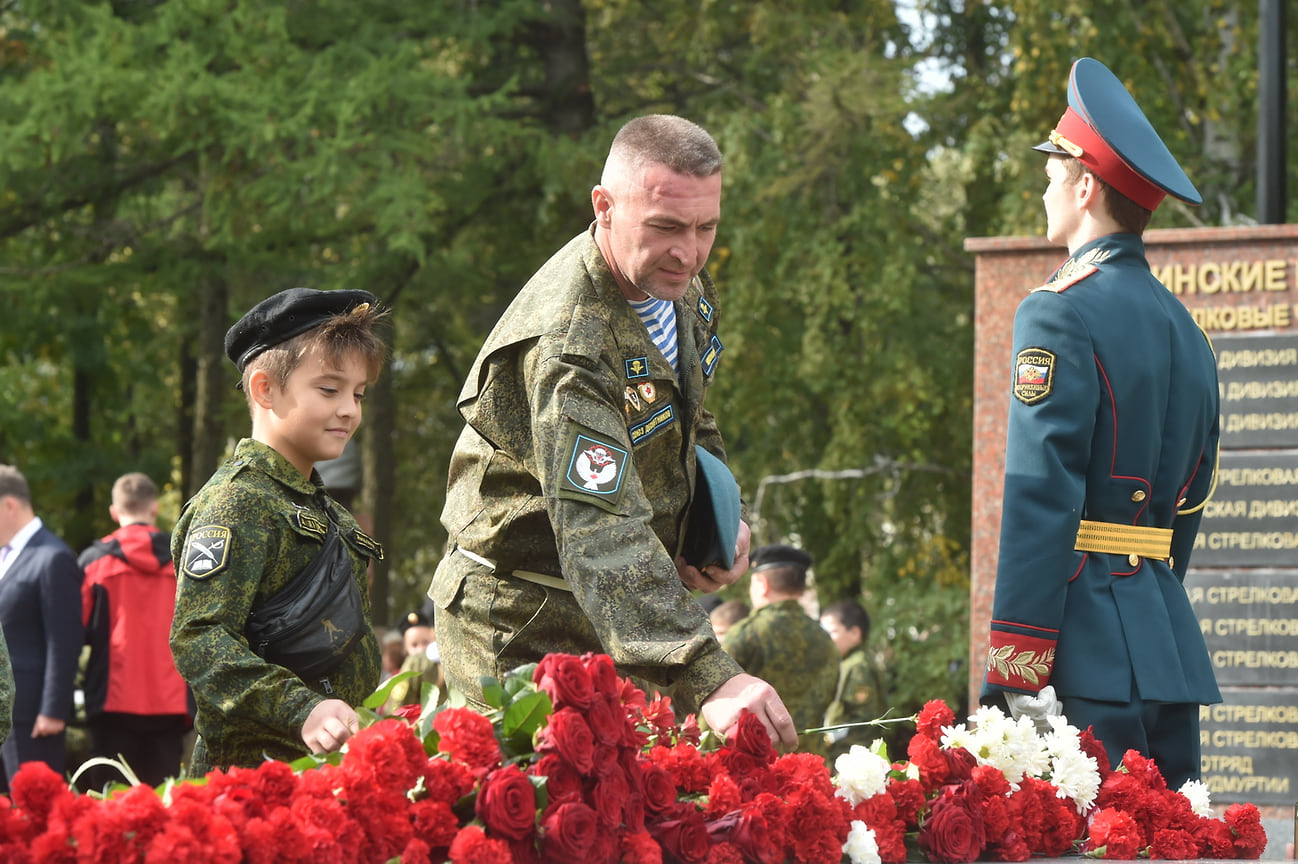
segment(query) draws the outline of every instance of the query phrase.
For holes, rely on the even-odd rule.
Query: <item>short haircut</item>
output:
[[[367,380],[371,383],[377,379],[386,355],[386,347],[375,331],[375,324],[388,313],[371,304],[360,304],[348,312],[333,316],[318,326],[267,349],[250,360],[243,371],[242,387],[247,393],[249,376],[256,370],[262,370],[283,388],[292,372],[301,364],[304,357],[313,351],[319,351],[325,362],[336,369],[341,367],[345,357],[354,352],[359,354],[367,367]],[[251,405],[251,394],[247,396]]]
[[[23,474],[14,466],[0,464],[0,497],[12,497],[30,506],[31,502],[30,488]]]
[[[624,125],[614,138],[605,164],[603,184],[612,185],[612,175],[620,170],[632,173],[650,164],[662,165],[676,173],[701,177],[710,177],[720,172],[723,165],[722,155],[715,141],[707,131],[693,122],[674,115],[655,114],[635,118]]]
[[[148,476],[139,472],[124,474],[116,480],[112,489],[112,504],[117,510],[133,516],[145,514],[158,499],[158,491],[156,486]]]
[[[720,624],[728,627],[739,622],[750,614],[750,607],[741,600],[729,600],[719,604],[711,613],[709,617],[714,626]]]
[[[785,544],[768,544],[760,547],[751,555],[755,573],[761,573],[770,589],[778,593],[800,593],[807,588],[807,571],[813,563],[813,557],[804,550]]]
[[[1102,195],[1106,212],[1127,233],[1143,234],[1151,219],[1153,211],[1138,204],[1105,181],[1075,157],[1058,155],[1052,158],[1061,158],[1065,161],[1066,179],[1071,183],[1077,183],[1084,174],[1090,174],[1094,179]]]
[[[846,631],[856,627],[860,630],[862,643],[867,640],[870,632],[871,623],[868,613],[860,603],[852,600],[841,600],[830,604],[821,611],[821,617],[833,617]]]

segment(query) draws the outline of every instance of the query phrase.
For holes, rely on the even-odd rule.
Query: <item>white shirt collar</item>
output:
[[[25,547],[34,535],[42,526],[42,521],[39,517],[35,517],[17,532],[8,544],[10,550],[4,561],[0,563],[0,576],[4,575],[12,565],[18,555]]]

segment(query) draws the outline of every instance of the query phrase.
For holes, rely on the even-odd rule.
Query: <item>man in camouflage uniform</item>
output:
[[[748,672],[770,682],[790,711],[798,730],[823,726],[826,711],[834,697],[838,681],[839,656],[833,642],[816,621],[809,617],[799,600],[806,588],[806,572],[812,562],[811,556],[803,550],[781,544],[773,544],[757,549],[749,589],[754,612],[730,628],[722,641],[723,648]],[[798,748],[825,755],[823,734],[800,736]]]
[[[825,725],[867,722],[881,718],[887,711],[887,693],[880,670],[867,653],[866,646],[870,631],[870,619],[865,609],[855,601],[845,600],[833,603],[823,609],[820,618],[822,628],[829,635],[840,655],[839,681],[834,700],[826,713]],[[885,736],[884,729],[879,727],[862,726],[828,732],[830,760],[849,751],[852,745],[869,746],[874,740]]]
[[[480,676],[495,676],[552,652],[607,652],[622,672],[671,689],[678,709],[700,710],[711,727],[724,732],[749,707],[782,744],[795,740],[789,715],[770,685],[746,675],[721,649],[689,587],[712,592],[736,580],[747,569],[748,529],[741,522],[733,567],[679,559],[696,473],[696,444],[723,459],[725,447],[704,401],[721,353],[717,291],[704,269],[720,216],[721,154],[706,131],[678,117],[655,115],[631,121],[618,133],[592,200],[596,222],[553,256],[526,284],[485,342],[457,402],[466,423],[452,457],[443,521],[450,541],[430,588],[447,686],[481,703]],[[654,306],[669,319],[657,343],[632,303]]]
[[[379,649],[372,630],[336,634],[346,648],[329,674],[306,681],[285,667],[267,661],[251,646],[245,632],[253,606],[274,595],[313,560],[334,522],[346,547],[352,586],[359,593],[366,623],[370,618],[366,571],[371,557],[382,557],[381,546],[361,531],[353,517],[327,494],[313,463],[338,456],[361,419],[360,396],[377,375],[384,348],[371,329],[378,315],[373,296],[363,291],[318,291],[299,288],[277,294],[255,307],[226,334],[226,352],[242,373],[254,429],[184,509],[173,536],[173,553],[180,575],[170,642],[177,667],[192,689],[197,703],[197,739],[190,767],[191,777],[228,766],[254,767],[265,759],[292,760],[313,752],[335,751],[359,726],[353,707],[373,691],[380,675]],[[311,624],[327,631],[334,625],[327,618]]]

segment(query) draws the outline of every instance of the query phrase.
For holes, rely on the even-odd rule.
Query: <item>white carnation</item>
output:
[[[855,820],[851,822],[850,831],[847,840],[842,848],[843,853],[849,858],[852,864],[881,864],[875,833],[863,821]]]
[[[1187,780],[1178,791],[1188,799],[1194,813],[1201,817],[1214,818],[1215,814],[1211,806],[1210,791],[1206,785],[1200,780]]]
[[[846,799],[853,806],[886,790],[890,765],[884,757],[861,745],[853,745],[848,752],[837,757],[834,766],[837,773],[836,781],[838,785],[837,795]]]
[[[1050,764],[1050,782],[1058,789],[1057,796],[1074,799],[1079,814],[1084,815],[1089,811],[1094,802],[1100,788],[1100,777],[1096,760],[1077,749],[1061,753]]]

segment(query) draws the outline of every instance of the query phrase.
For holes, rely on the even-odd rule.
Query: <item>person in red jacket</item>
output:
[[[168,534],[156,528],[158,496],[156,485],[142,472],[120,476],[113,486],[110,516],[121,527],[84,550],[78,562],[86,574],[82,589],[83,623],[91,650],[85,673],[84,690],[92,756],[123,760],[141,781],[156,786],[179,773],[185,734],[192,722],[192,701],[187,686],[174,665],[168,639],[174,612],[176,581]],[[101,789],[105,783],[124,779],[112,769],[101,767],[87,771],[84,788]]]

